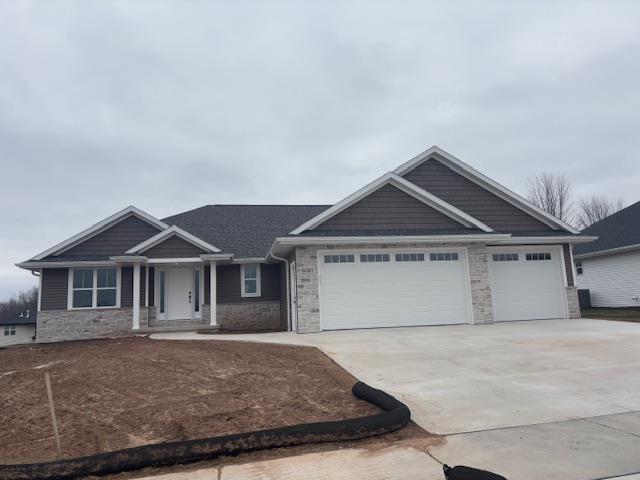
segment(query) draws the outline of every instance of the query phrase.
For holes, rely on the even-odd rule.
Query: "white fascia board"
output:
[[[160,264],[174,265],[185,264],[199,264],[205,261],[199,257],[186,257],[184,258],[152,258],[148,259],[146,263],[151,265]]]
[[[228,254],[201,254],[200,257],[203,261],[212,261],[225,260],[229,260],[233,259],[234,255],[234,254],[230,253]]]
[[[67,239],[44,251],[32,258],[35,260],[40,260],[50,255],[62,253],[85,240],[94,236],[103,231],[120,220],[131,215],[134,215],[163,230],[169,228],[167,224],[139,209],[133,206],[130,206],[108,217],[76,235]]]
[[[267,257],[248,257],[244,258],[234,258],[232,262],[232,263],[237,264],[247,264],[262,263],[266,263],[267,259]]]
[[[109,258],[115,262],[120,263],[144,263],[148,260],[146,256],[126,255],[119,255],[110,257]]]
[[[177,236],[194,245],[214,253],[221,252],[218,248],[193,235],[186,231],[175,225],[174,225],[142,242],[128,250],[124,253],[130,254],[137,253],[141,253],[160,243],[171,236]]]
[[[393,172],[389,172],[375,180],[311,219],[289,233],[293,235],[299,234],[307,230],[312,230],[316,227],[359,201],[368,195],[374,192],[386,184],[390,184],[410,195],[467,227],[474,227],[487,232],[493,231],[490,227],[439,198],[408,181]]]
[[[111,260],[107,261],[71,261],[63,262],[57,261],[53,262],[41,261],[28,261],[14,264],[18,267],[25,269],[54,268],[64,268],[90,266],[94,267],[107,266],[114,266],[118,264],[114,261]]]
[[[557,236],[532,236],[528,237],[524,236],[513,236],[507,239],[500,240],[492,243],[501,244],[556,244],[567,243],[571,244],[586,243],[592,242],[599,237],[587,236],[574,236],[570,235],[562,236],[555,235]]]
[[[619,253],[623,253],[640,249],[640,244],[635,244],[603,250],[596,251],[578,255],[579,254],[574,254],[574,259],[581,259],[601,256],[610,255]]]
[[[555,217],[506,187],[491,179],[464,162],[436,146],[434,146],[406,162],[393,172],[400,176],[411,170],[424,161],[436,154],[440,156],[437,160],[444,159],[446,164],[455,171],[471,181],[488,190],[509,203],[538,219],[552,228],[557,229],[561,228],[575,234],[581,233],[580,231],[563,221]]]

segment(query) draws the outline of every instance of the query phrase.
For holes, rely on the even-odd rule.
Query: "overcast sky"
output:
[[[0,299],[35,283],[35,277],[13,266],[132,203],[159,218],[210,203],[333,203],[435,143],[518,193],[526,193],[526,179],[540,171],[565,172],[573,182],[575,198],[594,192],[623,198],[627,204],[640,200],[640,2],[525,2],[294,1],[290,2],[136,1],[78,0],[74,2],[0,0]]]

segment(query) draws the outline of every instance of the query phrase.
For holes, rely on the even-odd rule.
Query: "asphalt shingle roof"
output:
[[[633,245],[640,244],[640,202],[637,202],[600,221],[595,223],[582,231],[582,234],[598,236],[599,237],[596,241],[586,244],[576,245],[574,249],[574,254],[579,255]]]
[[[196,209],[165,218],[164,222],[170,225],[174,224],[225,252],[233,253],[237,257],[265,257],[273,241],[278,236],[284,236],[307,220],[330,207],[329,205],[208,205]]]

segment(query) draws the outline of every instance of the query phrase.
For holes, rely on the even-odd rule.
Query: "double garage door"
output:
[[[404,326],[462,324],[471,322],[472,308],[466,254],[466,249],[389,250],[375,251],[325,251],[319,253],[320,271],[320,304],[321,326],[323,330]],[[565,317],[562,258],[560,247],[541,248],[537,247],[490,247],[488,260],[495,321],[555,318]]]

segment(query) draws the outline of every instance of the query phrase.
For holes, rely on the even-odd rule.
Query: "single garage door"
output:
[[[561,247],[489,247],[489,268],[494,317],[494,321],[505,321],[562,318],[566,317],[565,310],[564,273]]]
[[[320,252],[320,307],[321,325],[323,330],[401,326],[434,325],[468,323],[470,312],[469,293],[465,251],[457,249],[444,250],[378,251],[334,251]]]

